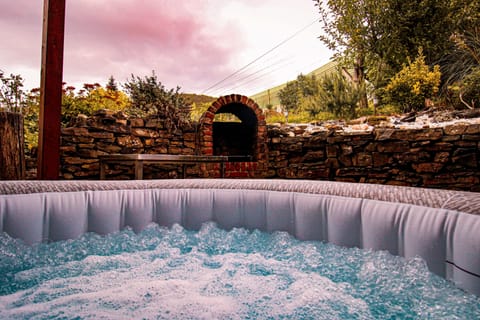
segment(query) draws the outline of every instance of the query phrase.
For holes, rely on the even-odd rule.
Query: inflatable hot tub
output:
[[[476,193],[390,186],[319,181],[291,180],[269,180],[187,179],[181,180],[110,181],[0,181],[0,230],[29,244],[75,238],[86,232],[106,234],[120,230],[128,225],[138,232],[152,222],[167,226],[177,223],[188,229],[198,229],[204,222],[213,221],[223,228],[241,227],[266,231],[285,230],[301,240],[316,240],[329,242],[343,246],[387,250],[393,254],[406,257],[421,256],[426,262],[431,271],[452,281],[459,287],[480,296],[480,194]]]

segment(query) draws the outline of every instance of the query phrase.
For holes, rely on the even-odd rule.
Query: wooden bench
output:
[[[99,156],[100,166],[100,179],[103,180],[106,178],[106,169],[108,165],[113,163],[130,164],[134,165],[135,180],[143,180],[143,168],[144,164],[180,164],[183,168],[183,179],[186,175],[186,165],[189,165],[203,163],[220,163],[220,174],[223,179],[224,175],[224,163],[228,161],[229,157],[227,156],[209,156],[187,155],[156,154],[112,154],[106,155]]]

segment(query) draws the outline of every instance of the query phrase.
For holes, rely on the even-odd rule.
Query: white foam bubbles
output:
[[[283,233],[268,234],[237,229],[227,232],[207,223],[199,233],[184,230],[180,225],[167,229],[151,226],[137,236],[129,230],[103,238],[95,235],[87,235],[80,240],[54,244],[62,249],[53,250],[50,243],[28,249],[13,262],[17,269],[3,267],[8,280],[1,281],[0,318],[33,318],[56,317],[92,319],[117,319],[134,318],[157,319],[264,319],[268,318],[367,319],[386,317],[418,316],[436,318],[451,311],[438,294],[433,296],[437,301],[421,300],[430,289],[447,282],[428,273],[422,260],[393,257],[385,252],[378,253],[353,249],[342,249],[328,244],[300,242]],[[450,303],[462,302],[453,315],[467,315],[471,318],[480,314],[480,303],[473,297],[459,293],[458,289],[453,291]],[[80,256],[71,252],[75,247],[87,251]],[[32,267],[24,262],[38,259],[38,265]],[[394,288],[412,289],[414,293],[400,292]],[[419,280],[426,283],[414,285]],[[389,273],[395,276],[389,280]]]

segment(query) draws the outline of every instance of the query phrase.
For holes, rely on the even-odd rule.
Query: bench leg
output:
[[[101,180],[105,180],[106,176],[106,168],[107,164],[101,161],[100,161],[99,165],[100,171],[100,175],[99,179]]]
[[[143,180],[143,161],[140,160],[136,160],[135,163],[135,179],[138,180]]]

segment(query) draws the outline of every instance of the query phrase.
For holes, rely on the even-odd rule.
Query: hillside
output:
[[[217,99],[216,97],[209,96],[190,93],[182,93],[181,96],[190,104],[196,104],[197,106],[206,103],[211,103]]]
[[[276,86],[250,96],[261,108],[266,108],[267,105],[275,106],[280,104],[280,101],[278,97],[278,92],[284,88],[287,83],[285,83],[280,85]],[[327,73],[331,72],[335,69],[337,65],[335,61],[331,60],[331,61],[320,67],[307,74],[308,76],[315,75],[316,77],[320,77]]]

